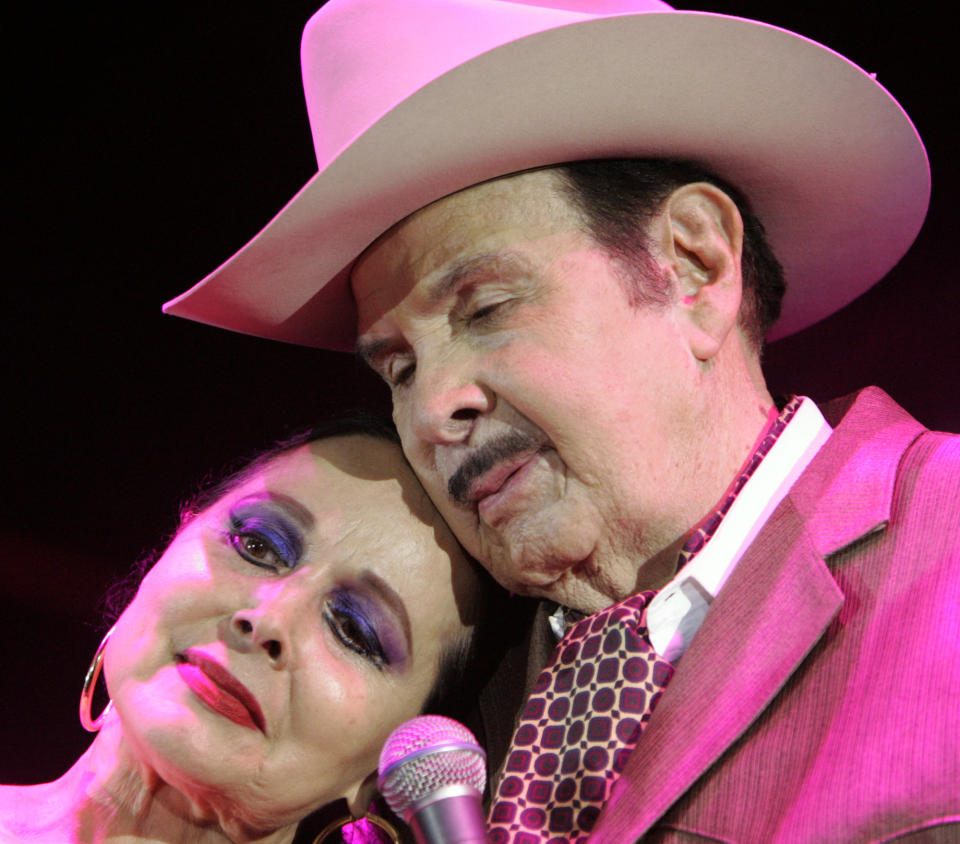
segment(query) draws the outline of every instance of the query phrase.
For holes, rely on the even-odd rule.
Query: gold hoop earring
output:
[[[378,827],[387,833],[390,837],[393,844],[400,844],[400,840],[399,835],[395,828],[386,820],[376,815],[368,814],[359,819],[351,815],[347,815],[328,824],[319,834],[314,840],[312,844],[322,844],[332,833],[349,824],[361,821],[366,821]]]
[[[115,628],[115,624],[104,636],[101,641],[86,673],[79,703],[79,714],[81,725],[89,732],[98,732],[106,716],[112,707],[112,702],[108,702],[106,706],[96,719],[92,719],[91,711],[94,692],[102,667],[104,652],[109,639]]]

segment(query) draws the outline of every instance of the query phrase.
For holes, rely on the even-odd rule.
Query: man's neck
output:
[[[675,577],[680,550],[695,527],[715,510],[755,449],[770,422],[770,414],[776,410],[773,399],[766,390],[743,389],[744,381],[740,379],[741,394],[702,402],[698,410],[686,462],[677,468],[677,501],[667,503],[676,505],[669,519],[656,526],[638,524],[635,529],[622,531],[623,540],[598,550],[597,556],[569,575],[578,582],[567,586],[567,604],[580,612],[593,613],[640,591],[660,588]]]

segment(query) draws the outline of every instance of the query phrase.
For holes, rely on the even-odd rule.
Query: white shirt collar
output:
[[[737,496],[715,533],[691,561],[657,594],[648,607],[646,618],[651,644],[662,657],[674,663],[682,656],[705,616],[710,605],[747,549],[769,517],[828,438],[832,430],[812,400],[804,397],[797,411]]]

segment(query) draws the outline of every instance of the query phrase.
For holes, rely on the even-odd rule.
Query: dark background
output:
[[[75,5],[65,11],[41,3],[7,20],[8,94],[6,133],[11,142],[4,294],[6,452],[2,533],[4,633],[0,782],[36,782],[58,777],[89,742],[75,715],[82,676],[102,632],[99,599],[109,584],[173,528],[178,503],[203,477],[232,459],[345,403],[384,408],[386,397],[376,380],[345,356],[291,347],[237,335],[161,315],[159,305],[197,281],[251,237],[316,170],[299,78],[299,37],[317,2],[188,4]],[[893,3],[887,11],[861,3],[754,2],[694,6],[773,22],[827,44],[873,73],[906,106],[928,146],[935,184],[928,224],[909,254],[887,278],[841,313],[768,349],[767,368],[772,388],[826,398],[878,383],[931,428],[960,429],[957,271],[951,217],[960,183],[956,163],[956,88],[946,22]]]

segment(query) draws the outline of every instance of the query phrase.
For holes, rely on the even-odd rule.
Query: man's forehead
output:
[[[391,310],[421,282],[429,279],[442,285],[442,279],[455,274],[457,267],[498,254],[512,243],[580,226],[581,218],[564,197],[554,168],[542,168],[506,176],[472,186],[428,205],[403,220],[382,235],[360,255],[351,273],[351,284],[361,317],[360,332],[364,330],[365,315],[374,310],[381,313]]]

